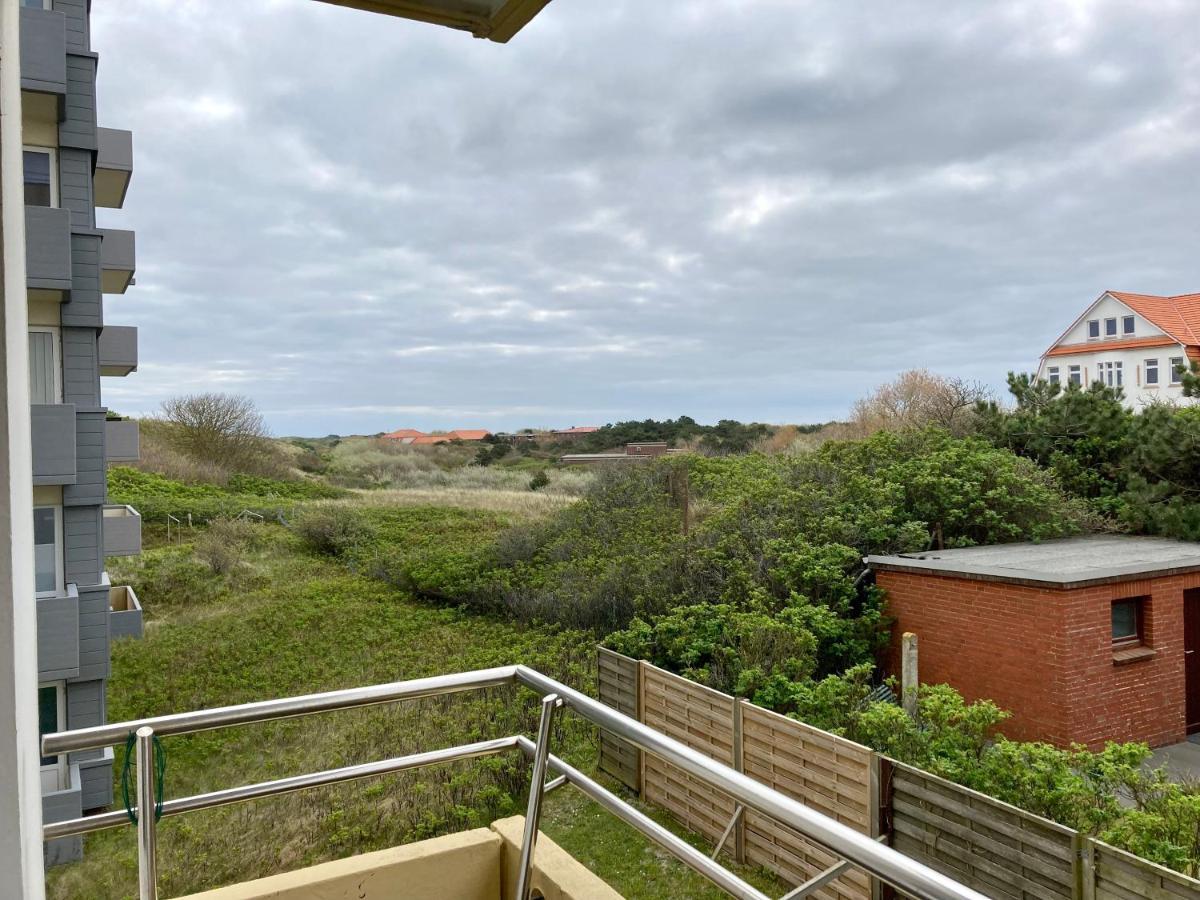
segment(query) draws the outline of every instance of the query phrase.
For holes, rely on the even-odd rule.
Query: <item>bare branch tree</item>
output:
[[[258,471],[271,468],[275,461],[275,455],[262,415],[249,397],[219,393],[187,394],[171,398],[162,403],[162,418],[172,426],[169,431],[169,440],[180,451],[198,460],[216,464],[234,471]]]

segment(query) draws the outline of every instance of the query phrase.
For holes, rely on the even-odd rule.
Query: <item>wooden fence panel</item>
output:
[[[1070,829],[904,764],[891,762],[891,827],[894,849],[923,862],[987,896],[1001,900],[1068,900],[1076,895],[1076,833]]]
[[[731,697],[648,664],[642,666],[643,723],[728,766],[734,766],[734,701]],[[684,826],[714,842],[719,840],[732,816],[736,806],[732,799],[650,754],[644,754],[643,798],[666,809]]]
[[[1096,900],[1194,900],[1200,896],[1200,880],[1193,879],[1093,839],[1090,845]]]
[[[870,749],[745,702],[742,707],[742,761],[744,774],[866,835],[874,834],[878,817],[875,776],[876,762]],[[757,813],[747,812],[745,838],[747,862],[767,868],[792,884],[802,883],[835,863],[839,859],[787,827]],[[866,900],[872,896],[869,878],[859,871],[851,871],[812,896],[832,900]]]
[[[635,660],[605,648],[597,648],[597,660],[598,698],[603,703],[635,720],[639,719],[638,694],[639,663]],[[631,744],[602,730],[600,734],[600,755],[599,768],[616,778],[623,784],[636,791],[640,791],[641,752]]]

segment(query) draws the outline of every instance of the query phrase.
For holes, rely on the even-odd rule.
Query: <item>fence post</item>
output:
[[[1077,833],[1074,839],[1075,849],[1075,881],[1076,889],[1075,896],[1080,900],[1095,900],[1096,894],[1095,849],[1093,839],[1086,835]]]
[[[732,724],[733,738],[733,769],[741,774],[745,774],[744,757],[743,726],[743,706],[747,701],[735,698],[733,706],[733,720]],[[737,819],[734,829],[734,857],[739,864],[745,863],[745,828],[746,814],[744,810]]]
[[[640,723],[645,724],[646,717],[645,712],[645,661],[637,660],[635,669],[636,677],[636,720]],[[640,798],[645,799],[645,751],[638,749],[637,754],[638,771],[637,776],[637,793]]]
[[[903,709],[914,722],[918,716],[919,679],[918,664],[918,638],[916,634],[909,632],[905,632],[902,637],[902,673],[901,698]]]

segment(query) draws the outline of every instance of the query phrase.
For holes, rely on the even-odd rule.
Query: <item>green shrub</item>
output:
[[[349,506],[333,504],[321,504],[306,507],[294,519],[292,527],[309,549],[322,554],[337,556],[346,554],[358,547],[370,542],[375,533],[361,511]]]
[[[544,469],[539,469],[529,481],[529,491],[536,491],[550,484],[549,477]]]

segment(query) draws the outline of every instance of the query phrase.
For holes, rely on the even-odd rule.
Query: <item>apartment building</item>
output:
[[[96,101],[97,56],[90,42],[90,0],[20,0],[20,72],[25,220],[32,473],[39,728],[42,733],[106,722],[106,681],[110,672],[110,622],[115,598],[120,612],[132,612],[137,602],[129,590],[110,586],[104,557],[139,552],[141,539],[140,519],[135,509],[106,505],[106,462],[138,458],[137,422],[111,419],[102,401],[101,376],[124,376],[137,367],[137,328],[105,322],[103,295],[124,293],[134,280],[134,233],[98,227],[97,208],[121,208],[132,173],[132,134],[97,126]],[[47,823],[68,819],[113,802],[112,749],[41,757],[42,816]],[[75,836],[46,845],[46,861],[52,864],[81,856],[81,839]]]

